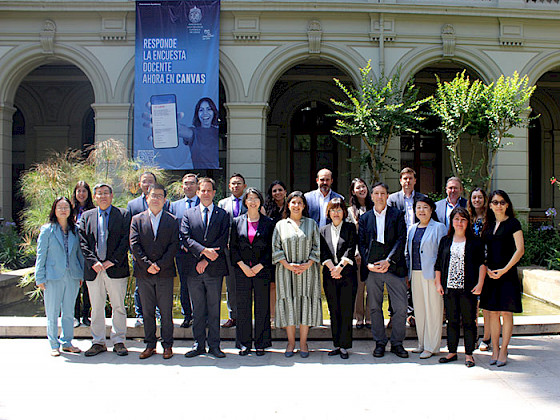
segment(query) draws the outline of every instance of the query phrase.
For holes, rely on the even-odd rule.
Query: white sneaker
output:
[[[414,349],[413,348],[412,353],[422,353],[424,351],[423,347],[418,347]]]
[[[76,328],[80,326],[80,321],[76,318],[74,318],[73,325],[74,328]]]
[[[51,349],[51,351],[50,355],[54,357],[56,357],[60,356],[60,352],[59,349]]]
[[[433,354],[432,352],[426,350],[422,352],[419,357],[421,359],[426,359],[430,358]]]

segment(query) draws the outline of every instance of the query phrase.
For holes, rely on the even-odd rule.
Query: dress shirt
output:
[[[376,217],[377,237],[377,242],[385,244],[384,243],[384,233],[386,214],[387,210],[387,206],[385,206],[385,208],[379,213],[375,210],[375,206],[373,209],[374,213]]]
[[[331,238],[333,249],[335,250],[334,257],[334,263],[330,258],[322,263],[323,266],[330,261],[335,265],[339,264],[338,258],[336,253],[338,248],[338,243],[340,238],[340,234],[342,227],[342,222],[337,226],[334,225],[334,223],[331,223]],[[343,257],[341,262],[345,262],[348,264],[353,265],[353,261],[348,258]]]
[[[324,197],[320,191],[319,190],[320,197],[319,201],[321,209],[320,216],[320,220],[319,227],[326,225],[327,220],[326,213],[326,209],[329,202],[331,198],[332,193],[331,189],[328,194]]]
[[[187,209],[189,209],[195,206],[196,204],[197,198],[198,197],[194,196],[191,198],[185,197],[186,210]]]
[[[415,195],[414,189],[409,197],[407,197],[403,190],[403,194],[405,210],[405,220],[407,228],[411,226],[411,225],[415,223],[414,204],[414,193]]]
[[[446,200],[446,219],[445,223],[447,227],[448,226],[448,222],[450,222],[449,217],[450,219],[450,215],[454,208],[458,206],[459,204],[459,198],[454,206],[449,201],[447,197]]]
[[[106,260],[108,230],[109,218],[112,206],[111,205],[106,209],[102,211],[99,207],[97,208],[98,212],[97,216],[98,218],[98,224],[97,228],[98,232],[97,251],[98,256],[102,261]],[[100,216],[103,211],[105,214],[105,225],[103,222],[103,218]]]
[[[161,211],[156,215],[150,210],[148,208],[148,211],[151,223],[154,236],[154,238],[157,238],[157,234],[160,222],[162,216],[163,210],[159,210]]]

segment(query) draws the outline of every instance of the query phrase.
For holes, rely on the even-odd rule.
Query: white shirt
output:
[[[403,190],[404,200],[405,214],[405,218],[407,229],[413,224],[415,223],[414,206],[414,189],[409,197],[407,197]]]
[[[338,247],[338,243],[340,238],[340,234],[342,226],[342,222],[337,226],[333,225],[335,224],[333,223],[330,224],[331,228],[331,240],[334,251],[335,251],[334,256],[334,260],[333,264],[336,265],[339,263],[336,253]],[[347,264],[353,265],[353,261],[345,257],[342,257],[342,262],[346,261]],[[328,261],[332,261],[330,259],[325,261],[324,260],[323,265],[325,265]]]
[[[326,225],[327,218],[326,215],[326,209],[329,202],[331,200],[332,190],[330,190],[328,194],[324,197],[320,190],[319,189],[320,203],[321,210],[320,212],[320,216],[319,227]]]
[[[446,222],[449,221],[450,215],[454,208],[458,206],[459,202],[459,198],[457,201],[455,204],[456,205],[453,205],[450,203],[448,198],[446,198]],[[447,227],[447,225],[450,223],[445,223]]]
[[[162,209],[156,216],[149,208],[148,211],[154,235],[154,238],[157,238],[157,234],[162,215],[163,211]]]
[[[379,213],[375,210],[375,206],[373,210],[376,217],[377,237],[377,242],[385,244],[384,243],[384,233],[386,214],[387,210],[387,206],[385,206],[385,208]]]
[[[208,209],[208,226],[210,223],[214,207],[214,204],[212,203],[207,207]],[[200,208],[202,221],[204,224],[204,210],[206,207],[201,203],[199,204]]]

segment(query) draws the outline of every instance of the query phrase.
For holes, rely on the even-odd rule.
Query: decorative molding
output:
[[[450,24],[444,24],[441,31],[441,36],[443,47],[443,57],[450,57],[454,56],[455,52],[456,38],[454,26]]]
[[[127,39],[126,22],[126,13],[108,14],[103,13],[101,17],[101,27],[100,36],[101,40],[107,42],[124,41]]]
[[[260,14],[245,15],[247,14],[234,14],[234,30],[232,31],[233,37],[235,41],[256,41],[260,40]]]
[[[381,29],[380,22],[378,14],[370,14],[370,31],[369,35],[371,41],[378,43],[380,39],[381,35]],[[383,38],[384,42],[394,42],[396,38],[395,25],[395,19],[383,19]]]
[[[308,36],[309,52],[311,54],[319,54],[321,51],[322,28],[319,20],[312,20],[308,22],[307,32]]]
[[[48,19],[43,22],[43,26],[40,35],[40,43],[44,54],[54,54],[54,41],[56,30],[56,25],[54,21]]]
[[[511,47],[522,47],[524,44],[524,30],[522,22],[509,19],[505,19],[501,18],[503,19],[499,19],[500,23],[500,36],[499,41],[502,46]]]

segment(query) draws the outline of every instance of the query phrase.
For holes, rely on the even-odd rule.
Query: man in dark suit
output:
[[[140,174],[138,185],[141,191],[141,195],[127,203],[127,211],[130,215],[131,218],[140,213],[148,209],[147,198],[148,191],[151,185],[155,184],[157,181],[155,174],[147,171]],[[140,327],[143,323],[143,317],[142,306],[138,290],[138,286],[136,283],[134,294],[134,304],[137,321],[136,322],[135,327]],[[169,202],[167,199],[164,206],[164,210],[168,212],[169,206]]]
[[[446,191],[447,197],[436,202],[436,213],[440,222],[445,224],[446,227],[449,227],[449,216],[454,208],[457,206],[467,208],[467,200],[462,197],[463,191],[463,186],[461,180],[457,177],[451,177],[447,180],[446,187]]]
[[[407,230],[412,225],[418,221],[418,220],[415,214],[415,203],[420,198],[425,197],[425,195],[414,190],[416,182],[416,173],[412,168],[406,167],[401,170],[399,181],[401,186],[401,190],[390,195],[386,204],[389,206],[395,207],[405,213],[404,214]],[[408,297],[407,321],[411,326],[415,326],[414,311],[410,284],[407,280],[407,299]],[[389,302],[389,311],[392,318],[393,311],[391,302]]]
[[[112,206],[113,193],[110,184],[97,184],[93,190],[97,208],[84,212],[80,220],[79,229],[80,245],[85,259],[84,270],[84,278],[87,283],[92,309],[91,325],[90,327],[93,339],[92,347],[85,352],[85,356],[94,356],[107,350],[105,342],[106,335],[105,326],[105,306],[108,293],[112,309],[112,324],[111,339],[114,345],[113,349],[120,357],[129,354],[124,344],[126,331],[126,311],[124,303],[129,273],[128,258],[128,238],[130,222],[130,216],[126,210]]]
[[[318,188],[315,190],[305,193],[305,197],[306,199],[310,218],[314,219],[320,228],[327,224],[326,212],[327,204],[334,198],[340,198],[344,200],[343,196],[333,191],[331,188],[333,181],[332,172],[328,169],[324,168],[318,171],[316,180]]]
[[[244,191],[247,186],[243,174],[235,173],[231,175],[229,182],[229,188],[231,195],[219,201],[217,206],[223,209],[230,215],[230,224],[236,216],[247,213],[247,209],[242,200]],[[236,326],[237,312],[236,275],[232,265],[229,250],[226,254],[229,274],[226,277],[226,284],[228,315],[228,320],[221,326],[224,328],[230,328]]]
[[[220,302],[223,278],[228,272],[225,253],[227,247],[230,224],[230,216],[223,210],[214,205],[212,201],[216,193],[215,181],[210,178],[203,178],[199,180],[197,194],[200,199],[200,205],[186,211],[183,217],[181,228],[182,244],[187,250],[188,286],[193,307],[193,330],[194,344],[192,350],[186,353],[185,357],[193,357],[206,353],[206,342],[208,342],[210,353],[219,358],[226,357],[220,348]],[[205,333],[208,326],[208,335]]]
[[[373,339],[376,343],[376,347],[373,353],[373,357],[383,357],[388,339],[385,332],[385,327],[382,307],[384,287],[386,285],[394,309],[391,336],[391,352],[402,358],[407,358],[408,354],[402,344],[406,334],[406,320],[407,302],[405,277],[407,270],[404,255],[406,236],[406,227],[404,219],[404,213],[394,207],[387,206],[388,192],[388,185],[378,181],[372,188],[372,199],[375,207],[361,216],[359,220],[359,248],[362,259],[362,279],[366,279],[371,314]]]
[[[178,219],[179,229],[185,211],[198,205],[200,201],[196,194],[197,188],[198,178],[196,174],[188,173],[182,177],[182,187],[186,197],[179,200],[172,202],[170,206],[170,212]],[[180,281],[180,300],[184,319],[180,327],[183,328],[188,328],[192,326],[192,306],[188,289],[187,277],[186,250],[184,247],[180,246],[176,257],[177,269],[179,273]]]
[[[173,302],[173,281],[176,274],[175,263],[175,257],[179,244],[179,226],[175,217],[163,209],[166,197],[166,190],[161,184],[152,184],[149,189],[147,197],[148,209],[132,218],[130,230],[130,247],[135,262],[134,267],[134,274],[137,279],[140,297],[143,303],[144,325],[146,349],[139,355],[140,359],[145,359],[156,353],[156,327],[155,312],[156,304],[160,311],[162,344],[164,349],[163,358],[168,359],[172,357],[173,333],[173,320],[172,316]]]

